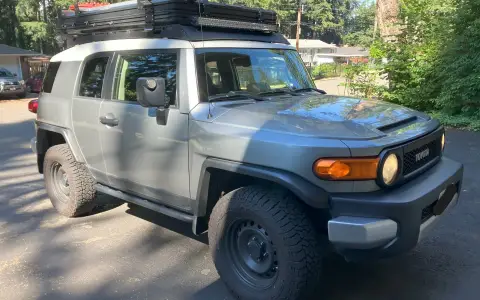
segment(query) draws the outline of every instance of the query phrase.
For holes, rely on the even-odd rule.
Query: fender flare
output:
[[[45,154],[38,150],[43,149],[43,143],[45,142],[43,138],[37,134],[39,129],[51,132],[54,132],[62,135],[65,141],[71,150],[73,154],[76,161],[82,163],[86,162],[79,146],[75,141],[74,133],[70,130],[66,128],[37,121],[36,120],[37,142],[37,154]]]
[[[287,171],[255,165],[242,163],[214,158],[207,158],[202,165],[200,180],[196,198],[197,204],[194,210],[196,216],[201,217],[206,215],[208,200],[208,191],[210,184],[210,169],[217,169],[248,176],[264,180],[275,183],[289,190],[303,202],[308,205],[315,208],[329,208],[329,193],[320,187],[315,185],[303,178],[297,175]]]

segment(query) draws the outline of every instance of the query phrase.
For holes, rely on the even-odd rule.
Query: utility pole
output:
[[[298,52],[299,50],[299,43],[301,24],[301,17],[303,9],[303,7],[302,0],[300,0],[299,3],[297,15],[297,20],[296,37],[296,48]]]

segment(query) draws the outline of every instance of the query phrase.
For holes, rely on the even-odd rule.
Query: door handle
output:
[[[119,121],[113,114],[109,113],[108,114],[99,118],[101,123],[105,125],[112,126],[117,126],[119,123]]]

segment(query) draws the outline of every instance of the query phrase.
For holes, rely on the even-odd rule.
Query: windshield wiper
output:
[[[315,88],[300,88],[298,89],[293,89],[292,92],[299,93],[304,92],[308,92],[313,91],[317,92],[321,94],[325,94],[327,93],[323,90]]]
[[[260,96],[274,95],[279,94],[292,94],[292,90],[287,88],[277,88],[279,89],[274,89],[267,91],[261,92],[256,95]]]
[[[225,94],[216,95],[209,97],[209,102],[218,101],[228,101],[238,99],[253,99],[257,101],[264,101],[265,99],[258,97],[247,92],[235,91],[231,91]]]

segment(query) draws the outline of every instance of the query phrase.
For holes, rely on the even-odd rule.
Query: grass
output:
[[[476,117],[467,116],[459,115],[450,115],[443,112],[436,111],[429,113],[431,117],[438,119],[444,126],[448,127],[464,129],[474,131],[480,131],[480,118]]]

